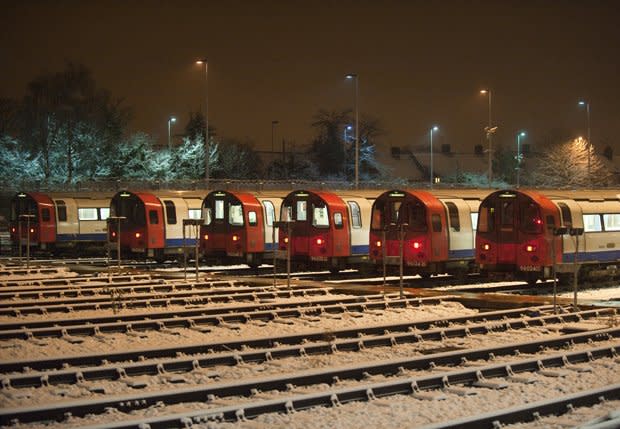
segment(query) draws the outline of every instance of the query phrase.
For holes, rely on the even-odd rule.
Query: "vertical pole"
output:
[[[205,170],[206,188],[209,189],[210,168],[209,164],[210,152],[209,121],[209,112],[208,89],[208,62],[204,59],[205,73],[205,136]]]
[[[434,171],[433,158],[433,128],[431,128],[430,133],[430,186],[431,190],[433,187]]]
[[[355,150],[355,185],[356,189],[359,189],[359,152],[360,148],[359,135],[359,105],[358,107],[359,99],[359,75],[355,75],[355,119],[356,123],[355,128],[355,139],[356,143]]]
[[[196,278],[196,282],[200,281],[199,280],[199,224],[197,220],[196,219],[195,228],[195,238],[196,236],[195,243],[195,262]]]
[[[111,239],[110,222],[109,218],[106,223],[107,247],[106,245],[107,250],[106,255],[106,261],[108,274],[108,278],[112,277],[111,276],[111,269],[110,265],[111,261],[111,248],[112,244]]]
[[[590,127],[590,104],[588,101],[586,105],[587,125],[588,150],[588,178],[590,187],[592,187],[591,164],[591,154],[593,147],[591,140]]]
[[[276,286],[276,277],[277,273],[276,254],[277,250],[276,241],[276,235],[275,216],[275,212],[274,214],[274,218],[272,222],[272,242],[273,264],[273,283],[274,289]]]
[[[117,220],[117,254],[118,268],[120,274],[121,260],[121,220],[119,217]]]
[[[487,136],[489,145],[488,162],[488,186],[490,189],[493,177],[492,166],[492,134],[491,130],[492,126],[492,93],[490,89],[488,91],[488,111],[489,115],[488,132]]]
[[[26,264],[27,269],[29,269],[30,263],[30,215],[28,215],[27,218],[27,234],[26,253]]]
[[[187,258],[186,237],[186,224],[184,220],[183,221],[183,256],[184,276],[184,280],[187,281]]]
[[[385,294],[386,290],[387,264],[386,258],[387,254],[386,245],[387,247],[386,236],[386,228],[384,227],[382,231],[382,254],[383,276],[383,293]]]
[[[399,282],[400,298],[403,299],[404,297],[403,284],[404,266],[403,268],[404,262],[404,247],[403,243],[404,239],[404,224],[400,224],[399,229],[399,255],[400,259],[399,274],[400,277]]]
[[[519,188],[520,186],[520,167],[521,161],[520,152],[521,154],[520,145],[520,141],[521,133],[518,133],[517,136],[517,176],[516,187]]]
[[[22,233],[23,235],[22,226],[22,221],[21,217],[18,216],[17,220],[18,222],[18,245],[19,247],[18,251],[19,259],[19,263],[22,264],[23,252],[22,245],[23,247],[23,242]]]
[[[169,117],[168,122],[168,149],[170,152],[171,148],[171,121]]]
[[[575,242],[574,265],[574,270],[573,289],[574,297],[573,302],[573,306],[576,312],[577,308],[577,300],[578,278],[578,253],[579,239],[579,235],[575,235]]]
[[[287,223],[287,234],[289,241],[287,247],[287,287],[290,288],[290,282],[291,262],[291,247],[293,242],[292,239],[292,228],[290,220],[288,220]]]
[[[554,314],[557,314],[557,293],[556,258],[556,254],[555,243],[556,239],[555,230],[552,236],[552,245],[551,243],[552,251],[552,260],[553,264],[552,266],[553,286],[553,304]]]

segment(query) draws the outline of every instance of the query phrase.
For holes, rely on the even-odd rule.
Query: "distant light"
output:
[[[482,90],[480,90],[480,94],[487,94],[488,92],[488,90],[484,89]]]
[[[170,121],[172,122],[176,122],[176,118],[174,117],[170,117]]]
[[[203,60],[198,60],[197,59],[196,64],[206,64],[207,62],[207,60],[205,59],[201,59]]]
[[[437,126],[433,126],[432,131],[438,131],[439,129],[439,127]]]
[[[582,100],[581,100],[577,103],[582,106],[587,104],[586,103],[586,102]]]
[[[348,79],[352,79],[357,77],[357,74],[350,73],[350,74],[345,75],[345,78]]]
[[[526,132],[522,132],[519,134],[521,137],[525,137],[526,136]]]
[[[347,125],[346,129],[348,130],[352,130],[353,127],[351,125]]]

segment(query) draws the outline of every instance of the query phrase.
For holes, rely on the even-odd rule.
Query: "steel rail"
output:
[[[99,354],[68,356],[63,356],[59,358],[44,358],[27,360],[5,361],[0,361],[0,373],[19,372],[26,368],[40,371],[45,370],[62,369],[68,366],[104,365],[116,362],[134,362],[146,359],[169,358],[177,357],[180,353],[187,355],[241,350],[245,347],[252,348],[269,348],[279,345],[290,345],[301,344],[305,341],[325,341],[325,331],[299,333],[280,336],[233,340],[222,342],[202,343],[195,345],[145,349]],[[398,333],[410,333],[419,330],[426,330],[438,327],[447,327],[451,325],[493,321],[503,321],[500,326],[505,326],[509,317],[522,317],[538,318],[542,312],[551,308],[550,306],[504,310],[466,316],[392,324],[381,324],[336,330],[329,333],[332,339],[356,338],[362,335],[384,335]],[[573,320],[577,321],[585,318],[616,314],[615,309],[600,309],[574,313],[551,315],[549,320],[545,323],[561,323]]]
[[[271,286],[257,288],[236,288],[201,291],[184,291],[168,293],[125,295],[120,295],[116,299],[106,296],[87,298],[62,299],[54,300],[29,301],[20,303],[0,304],[0,316],[17,316],[29,314],[66,313],[76,311],[95,310],[117,308],[129,309],[155,307],[165,307],[173,305],[196,305],[216,303],[228,303],[252,301],[257,302],[265,299],[290,298],[301,296],[328,295],[329,291],[325,288],[291,289],[275,289]]]
[[[613,384],[608,386],[592,389],[553,399],[545,400],[478,415],[425,426],[420,429],[494,429],[506,424],[523,423],[537,420],[541,417],[551,415],[559,416],[568,412],[573,408],[591,406],[604,401],[620,399],[620,384]]]
[[[246,323],[250,320],[271,320],[281,318],[325,313],[341,313],[349,311],[361,312],[371,309],[403,308],[410,305],[436,304],[447,298],[453,298],[453,296],[430,297],[425,298],[386,299],[382,294],[373,298],[363,297],[327,299],[284,303],[268,303],[237,306],[180,310],[162,313],[153,313],[111,316],[94,319],[57,319],[25,323],[0,324],[0,340],[40,338],[45,337],[69,338],[74,335],[89,336],[113,332],[131,332],[149,330],[164,330],[168,328],[189,328],[198,329],[200,325],[219,325],[227,322]]]
[[[118,275],[110,277],[79,276],[67,277],[48,277],[37,279],[22,279],[8,280],[0,283],[3,289],[10,288],[20,288],[25,289],[29,287],[42,287],[51,289],[66,286],[87,284],[91,282],[96,282],[104,284],[128,283],[135,281],[147,280],[153,280],[151,275],[137,274],[134,275]]]
[[[36,387],[60,384],[70,384],[103,379],[116,380],[134,376],[187,372],[219,365],[234,365],[242,363],[260,363],[276,359],[342,352],[358,352],[368,348],[385,347],[429,341],[441,341],[451,338],[463,338],[472,335],[483,335],[493,332],[501,332],[517,329],[524,329],[534,326],[546,326],[551,323],[565,323],[567,319],[580,320],[584,318],[597,316],[596,310],[573,315],[574,317],[560,318],[554,315],[488,324],[484,323],[462,327],[431,329],[422,331],[403,333],[385,333],[378,335],[361,335],[356,338],[329,340],[314,335],[316,343],[300,341],[294,345],[248,350],[246,344],[236,344],[234,349],[227,349],[227,345],[217,344],[205,350],[202,356],[188,356],[184,354],[180,357],[127,363],[106,364],[102,366],[67,368],[67,363],[59,358],[54,367],[63,369],[53,371],[35,372],[31,371],[26,374],[4,375],[1,380],[2,388]],[[226,353],[212,354],[216,350],[220,352],[226,350]],[[0,365],[2,372],[6,373],[4,365]],[[274,337],[273,342],[279,343],[278,339]],[[14,364],[11,369],[16,369]]]
[[[515,353],[538,353],[542,347],[562,347],[575,343],[616,338],[620,335],[620,327],[593,332],[569,335],[551,339],[464,351],[440,353],[428,356],[368,363],[360,365],[346,366],[318,371],[305,371],[291,374],[221,383],[216,383],[198,387],[109,396],[99,399],[91,399],[37,406],[0,409],[0,424],[6,425],[12,422],[23,423],[52,420],[60,421],[68,416],[81,417],[87,414],[100,414],[107,408],[115,408],[123,412],[135,411],[159,404],[169,405],[187,402],[202,402],[206,399],[218,397],[250,396],[261,391],[286,391],[298,386],[307,386],[327,383],[331,385],[345,379],[360,381],[370,375],[388,375],[401,374],[404,370],[426,369],[437,366],[460,365],[463,361],[482,359],[487,360],[502,355],[511,355]],[[248,403],[205,410],[196,414],[207,420],[213,417],[222,420],[237,420],[268,412],[281,412],[297,410],[323,405],[331,405],[383,396],[447,387],[452,384],[487,383],[484,379],[498,377],[509,377],[521,372],[542,370],[546,368],[591,361],[600,358],[617,356],[614,346],[604,346],[583,351],[565,352],[557,355],[532,358],[411,378],[398,377],[395,381],[376,383],[312,394],[273,400],[256,404]]]

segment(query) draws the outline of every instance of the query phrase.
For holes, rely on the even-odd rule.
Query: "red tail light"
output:
[[[526,245],[525,248],[526,252],[535,252],[537,248],[535,245]]]
[[[114,231],[111,232],[111,237],[114,237],[112,238],[116,237],[116,232]]]
[[[136,232],[135,234],[135,238],[139,238],[138,239],[141,237],[141,233],[140,232]]]
[[[316,238],[315,242],[317,246],[318,244],[319,246],[324,244],[325,242],[322,238],[318,237],[320,238]]]
[[[16,233],[16,228],[14,227],[12,227],[11,231],[13,232],[11,233]]]
[[[235,242],[239,240],[241,238],[237,235],[233,235],[232,237],[232,241],[236,241]]]
[[[415,249],[421,249],[422,247],[422,243],[418,241],[414,241],[412,244],[412,247]]]
[[[375,243],[376,247],[380,247],[378,248],[382,247],[382,242],[379,240],[378,239]]]
[[[488,243],[483,245],[483,250],[487,251],[490,250],[490,246]]]

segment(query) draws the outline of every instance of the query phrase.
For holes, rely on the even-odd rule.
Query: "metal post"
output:
[[[195,243],[195,258],[196,278],[196,282],[200,281],[199,280],[199,229],[199,225],[197,222],[195,225],[195,238],[196,236]]]
[[[574,270],[573,289],[574,295],[573,306],[576,312],[577,308],[577,300],[578,278],[578,253],[579,239],[579,235],[575,234],[575,242],[574,265]]]
[[[120,274],[121,260],[121,225],[120,227],[121,222],[124,217],[119,217],[117,220],[117,254],[118,268]]]
[[[291,262],[291,256],[292,236],[291,238],[292,232],[292,228],[290,220],[288,220],[287,223],[287,235],[289,242],[288,240],[287,251],[287,288],[290,288],[290,282]]]
[[[276,233],[275,218],[272,223],[272,243],[273,265],[273,285],[275,289],[277,282],[276,278],[277,274],[277,264],[276,255],[277,251],[276,240]],[[274,216],[275,217],[275,213]]]
[[[386,236],[386,227],[384,227],[382,231],[382,254],[383,276],[383,291],[384,295],[387,287],[386,283],[387,271],[387,263],[386,259],[387,255],[386,245],[387,247]]]
[[[186,237],[186,219],[183,219],[183,253],[184,259],[183,257],[184,275],[184,280],[187,281],[187,258]]]
[[[590,104],[589,101],[586,105],[587,125],[588,150],[588,178],[590,187],[592,187],[591,164],[591,153],[593,148],[591,140],[590,129]]]
[[[209,134],[209,113],[208,90],[208,62],[206,58],[196,61],[197,64],[204,64],[205,74],[205,130],[204,134],[205,156],[205,174],[206,188],[209,189],[209,179],[210,173],[209,168],[209,151],[210,147]]]
[[[489,122],[488,126],[489,130],[487,135],[489,144],[488,163],[488,185],[490,189],[493,177],[492,166],[492,125],[492,94],[490,89],[488,92],[488,102]]]
[[[27,233],[26,254],[26,266],[27,270],[29,270],[30,262],[30,219],[31,215],[26,215],[27,221]]]
[[[434,168],[433,161],[433,128],[431,128],[430,133],[430,186],[431,190],[433,187],[434,175],[433,166]]]
[[[351,73],[344,76],[348,79],[355,79],[355,96],[354,100],[355,120],[355,189],[359,189],[359,105],[358,107],[359,99],[359,75],[357,74]]]
[[[404,244],[405,232],[408,225],[403,223],[399,225],[399,250],[400,262],[399,271],[400,281],[399,279],[400,298],[403,299],[404,297],[404,287],[403,283],[404,269]]]
[[[552,245],[551,243],[552,251],[552,260],[553,266],[552,264],[553,287],[553,308],[554,314],[557,314],[557,293],[556,258],[556,252],[555,247],[556,233],[554,229],[554,234],[552,237]]]
[[[18,218],[18,248],[19,246],[18,253],[20,266],[22,263],[22,252],[23,254],[22,245],[23,247],[22,238],[22,233],[23,235],[22,228],[22,220],[20,215]]]

